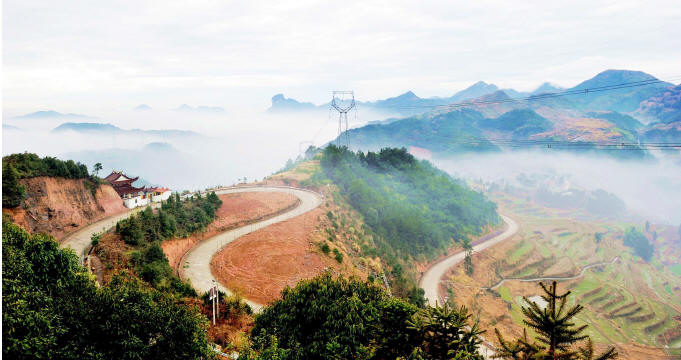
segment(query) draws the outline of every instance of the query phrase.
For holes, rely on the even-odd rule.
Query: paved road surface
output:
[[[62,247],[67,247],[73,249],[80,259],[82,264],[85,254],[85,253],[91,243],[91,239],[92,235],[105,231],[115,226],[117,222],[130,216],[131,215],[145,209],[141,207],[108,217],[84,227],[75,232],[70,234],[65,237],[61,244]],[[154,204],[154,207],[158,207],[158,204]]]
[[[208,291],[212,286],[214,277],[210,268],[211,259],[221,248],[242,236],[270,225],[296,217],[316,208],[321,204],[322,200],[321,196],[313,192],[294,188],[282,187],[252,187],[248,188],[238,188],[215,191],[219,194],[243,192],[283,192],[291,194],[300,199],[300,204],[295,208],[287,212],[265,220],[228,231],[222,233],[203,241],[191,249],[184,258],[183,265],[183,277],[190,280],[193,287],[200,293]],[[264,305],[246,299],[245,300],[257,313]],[[232,294],[230,290],[218,283],[218,288],[228,294]]]
[[[419,282],[419,286],[425,290],[425,296],[431,306],[435,306],[436,302],[442,304],[439,295],[439,285],[442,278],[449,269],[465,259],[465,254],[463,251],[454,254],[434,264],[424,273]],[[473,246],[473,252],[479,252],[485,249],[511,237],[517,232],[518,226],[513,220],[506,216],[500,215],[502,220],[509,226],[504,232],[488,240]]]
[[[419,281],[419,286],[425,290],[425,296],[431,306],[444,303],[439,296],[439,285],[446,272],[465,258],[465,252],[462,251],[454,254],[432,265],[424,274]],[[518,231],[518,224],[510,218],[500,214],[501,219],[509,226],[506,230],[500,234],[478,244],[472,247],[474,252],[479,252],[500,242],[510,238]],[[479,350],[485,359],[491,359],[494,354],[494,347],[482,337],[483,342]]]

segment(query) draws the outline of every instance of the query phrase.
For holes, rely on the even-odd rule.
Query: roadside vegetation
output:
[[[389,275],[393,293],[420,306],[424,305],[423,291],[416,286],[417,275],[412,264],[416,261],[429,261],[443,254],[456,243],[464,244],[474,236],[502,222],[496,212],[496,205],[477,192],[473,191],[425,161],[418,161],[404,149],[387,148],[375,153],[351,152],[347,148],[330,145],[321,152],[320,170],[314,173],[306,185],[319,186],[325,183],[333,183],[338,187],[338,194],[334,193],[334,200],[347,203],[361,215],[364,223],[363,236],[371,239],[359,245],[360,254],[367,257],[379,257],[390,270]],[[322,243],[321,248],[326,254],[326,249]],[[338,254],[334,254],[340,263]]]
[[[294,288],[287,288],[282,293],[282,298],[269,306],[257,317],[251,335],[252,344],[241,351],[241,359],[394,359],[398,358],[421,359],[482,359],[475,349],[480,342],[479,336],[481,332],[473,322],[467,308],[421,308],[400,299],[389,297],[382,287],[353,278],[335,277],[327,272],[312,279],[300,281]]]
[[[118,274],[107,286],[99,287],[79,262],[77,257],[72,251],[60,248],[54,238],[44,235],[32,235],[3,216],[2,247],[2,261],[3,357],[10,359],[147,359],[158,358],[169,359],[212,358],[213,354],[206,336],[206,321],[195,309],[162,292],[157,291],[126,272]]]
[[[2,188],[3,208],[12,208],[20,206],[23,200],[25,191],[24,187],[20,184],[19,179],[43,176],[67,178],[68,179],[88,179],[90,188],[95,192],[99,182],[97,178],[90,175],[86,165],[72,160],[63,161],[53,157],[41,157],[32,153],[19,153],[4,156],[2,162],[2,171],[3,183]]]
[[[175,237],[184,237],[203,229],[213,221],[217,210],[223,203],[213,191],[205,196],[196,195],[183,201],[178,194],[163,202],[161,208],[155,211],[150,207],[117,223],[114,231],[124,242],[133,248],[127,255],[132,269],[142,279],[155,288],[175,295],[179,297],[196,296],[195,292],[189,284],[181,280],[174,272],[160,245],[163,240]],[[105,257],[111,254],[101,254]]]

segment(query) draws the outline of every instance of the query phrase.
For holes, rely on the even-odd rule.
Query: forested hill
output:
[[[390,257],[423,259],[437,256],[454,243],[472,235],[480,234],[487,226],[501,223],[494,204],[482,194],[469,189],[426,161],[418,161],[404,149],[386,148],[378,152],[356,153],[331,145],[324,150],[321,165],[324,174],[338,186],[346,199],[364,218],[365,222],[378,237],[377,245],[382,254]]]

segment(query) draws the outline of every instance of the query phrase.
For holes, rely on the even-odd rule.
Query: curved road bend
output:
[[[296,217],[316,208],[323,202],[320,195],[310,191],[287,187],[251,187],[249,188],[238,188],[215,191],[219,194],[245,192],[283,192],[291,194],[300,199],[300,204],[295,208],[289,211],[271,218],[255,223],[224,232],[201,242],[194,247],[185,255],[184,262],[183,277],[190,280],[192,285],[199,293],[206,292],[212,287],[214,278],[210,266],[211,259],[221,248],[242,236],[274,224]],[[258,313],[264,306],[248,299],[243,299]],[[233,293],[223,285],[218,283],[219,289],[228,294]]]
[[[442,303],[442,301],[438,301],[439,297],[439,285],[441,280],[449,269],[465,259],[465,252],[462,251],[454,254],[432,265],[423,275],[419,281],[419,287],[423,288],[425,292],[425,296],[431,306],[436,306],[437,303]],[[473,251],[477,252],[481,251],[513,236],[518,231],[518,226],[516,222],[510,218],[500,214],[501,219],[509,226],[504,232],[485,241],[473,246]],[[494,345],[488,342],[481,336],[482,342],[479,351],[485,359],[491,359],[495,353],[494,350]]]
[[[61,243],[60,247],[71,248],[78,255],[82,265],[84,259],[85,253],[91,243],[91,239],[92,235],[105,231],[115,226],[117,222],[145,209],[145,207],[139,207],[119,214],[107,217],[94,223],[88,225],[66,236]],[[155,208],[161,205],[155,204],[151,206]]]
[[[425,292],[425,296],[431,306],[435,306],[436,302],[441,303],[439,295],[439,285],[442,278],[448,270],[465,259],[465,252],[461,251],[450,256],[431,266],[423,275],[419,281],[419,287],[423,288]],[[479,252],[513,236],[518,231],[518,224],[510,218],[500,214],[501,218],[509,227],[502,233],[472,247],[474,252]]]

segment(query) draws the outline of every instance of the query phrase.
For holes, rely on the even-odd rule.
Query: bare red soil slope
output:
[[[13,209],[3,209],[3,213],[9,214],[13,221],[33,233],[44,233],[49,234],[60,240],[66,235],[77,230],[81,227],[109,216],[121,213],[127,210],[124,206],[122,200],[109,184],[101,185],[93,192],[86,179],[70,179],[50,177],[36,177],[20,180],[26,190],[26,198],[23,205]]]

